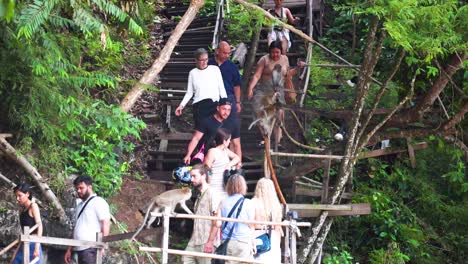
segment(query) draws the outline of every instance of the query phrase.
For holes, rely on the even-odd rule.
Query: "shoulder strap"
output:
[[[242,209],[244,201],[245,200],[243,196],[242,198],[239,199],[238,203],[236,203],[236,207],[240,200],[241,201],[242,199],[242,202],[241,202],[239,207],[237,211],[236,218],[237,219]],[[234,229],[237,224],[237,222],[235,222],[232,226],[229,233],[227,239],[225,240],[230,240],[231,237]]]
[[[244,197],[241,197],[236,203],[228,214],[227,218],[230,218],[234,211],[242,200],[243,203]],[[227,226],[227,222],[224,222],[221,230],[225,230],[223,229]],[[236,218],[238,217],[239,211],[238,212]],[[241,207],[242,209],[242,206]]]
[[[80,211],[76,219],[77,221],[81,215],[86,207],[90,201],[96,197],[98,196],[93,196],[89,198],[84,205]]]

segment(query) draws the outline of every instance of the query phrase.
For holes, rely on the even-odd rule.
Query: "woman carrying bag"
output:
[[[237,222],[224,222],[218,221],[217,224],[221,229],[222,243],[216,251],[217,254],[224,254],[221,249],[225,248],[225,256],[231,256],[253,260],[253,256],[255,252],[255,237],[253,237],[254,229],[253,225]],[[228,196],[221,202],[218,213],[221,217],[235,218],[245,220],[254,220],[254,209],[251,200],[243,198],[247,191],[247,185],[243,176],[236,174],[230,177],[227,183],[226,188]],[[222,261],[213,259],[211,263],[224,263],[228,264],[239,263],[234,261]]]
[[[261,178],[257,183],[254,196],[251,200],[255,211],[255,221],[263,221],[282,222],[282,208],[280,203],[272,180],[265,178]],[[255,236],[258,237],[266,233],[269,235],[271,249],[266,252],[256,255],[254,259],[264,261],[269,264],[281,263],[281,247],[280,249],[281,237],[283,234],[281,227],[279,226],[255,225]]]

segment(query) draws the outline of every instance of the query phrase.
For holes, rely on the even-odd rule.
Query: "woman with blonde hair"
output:
[[[282,208],[280,203],[272,180],[265,178],[261,178],[257,183],[254,196],[251,201],[252,201],[255,212],[255,221],[264,221],[281,222],[282,218]],[[283,233],[281,227],[277,226],[255,225],[255,238],[265,233],[269,233],[271,227],[271,236],[270,234],[271,247],[270,251],[264,253],[256,256],[255,259],[263,261],[270,264],[277,263],[281,263],[281,251],[280,244]]]

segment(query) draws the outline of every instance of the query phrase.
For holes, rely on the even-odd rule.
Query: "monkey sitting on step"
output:
[[[171,190],[162,193],[153,198],[149,204],[147,208],[145,216],[143,222],[131,239],[132,240],[138,235],[146,224],[146,228],[149,228],[153,222],[156,218],[155,216],[151,216],[151,218],[147,221],[150,212],[155,213],[160,213],[163,208],[165,213],[175,213],[174,210],[177,204],[180,204],[183,209],[189,214],[193,214],[190,209],[186,206],[185,202],[191,198],[192,194],[191,188],[185,187],[184,188]],[[151,208],[155,207],[151,212]]]

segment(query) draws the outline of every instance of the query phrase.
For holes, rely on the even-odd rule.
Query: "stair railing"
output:
[[[214,30],[213,38],[212,43],[212,47],[213,49],[217,48],[220,38],[221,35],[224,22],[225,13],[224,12],[224,8],[225,0],[219,0],[217,4],[217,15],[216,22]]]
[[[309,65],[312,58],[313,51],[313,47],[312,43],[309,43],[308,45],[306,61],[307,65],[302,75],[306,75],[304,76],[300,76],[303,81],[305,76],[304,86],[299,104],[300,107],[303,107],[304,103],[304,100],[307,93],[308,86],[311,70],[310,66]],[[308,28],[309,37],[313,38],[313,32],[314,28],[313,23],[313,8],[314,0],[311,0],[307,2]]]

